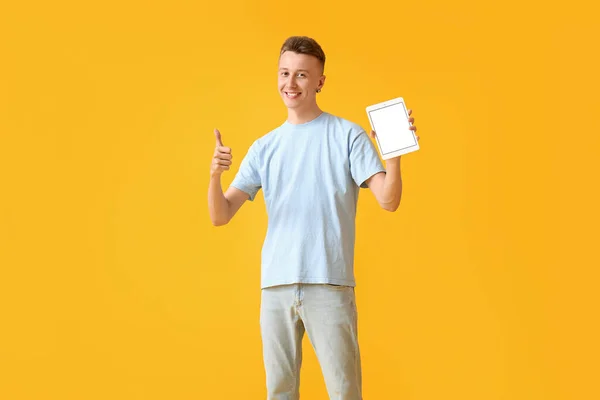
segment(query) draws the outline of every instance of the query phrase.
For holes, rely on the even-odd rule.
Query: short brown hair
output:
[[[300,54],[304,54],[313,56],[317,58],[321,63],[324,69],[325,62],[326,58],[325,54],[320,45],[313,39],[309,37],[305,36],[293,36],[286,39],[281,48],[280,56],[286,51],[294,52]]]

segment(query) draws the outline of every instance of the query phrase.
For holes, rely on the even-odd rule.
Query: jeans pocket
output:
[[[329,284],[324,285],[331,289],[336,290],[345,290],[349,287],[344,285],[330,284]]]

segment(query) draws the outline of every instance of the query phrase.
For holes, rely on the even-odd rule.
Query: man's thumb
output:
[[[218,129],[214,129],[214,133],[216,138],[216,142],[217,146],[223,146],[221,135]]]

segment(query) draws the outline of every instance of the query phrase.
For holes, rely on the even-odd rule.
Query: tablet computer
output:
[[[399,97],[391,100],[368,106],[366,109],[371,127],[376,133],[376,140],[381,156],[385,160],[405,154],[419,150],[419,147],[415,132],[409,129],[411,125],[406,107],[403,98]]]

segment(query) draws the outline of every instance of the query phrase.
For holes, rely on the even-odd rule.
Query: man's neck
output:
[[[323,111],[315,104],[314,106],[309,109],[288,109],[288,116],[287,121],[291,124],[301,124],[309,122],[321,115]]]

